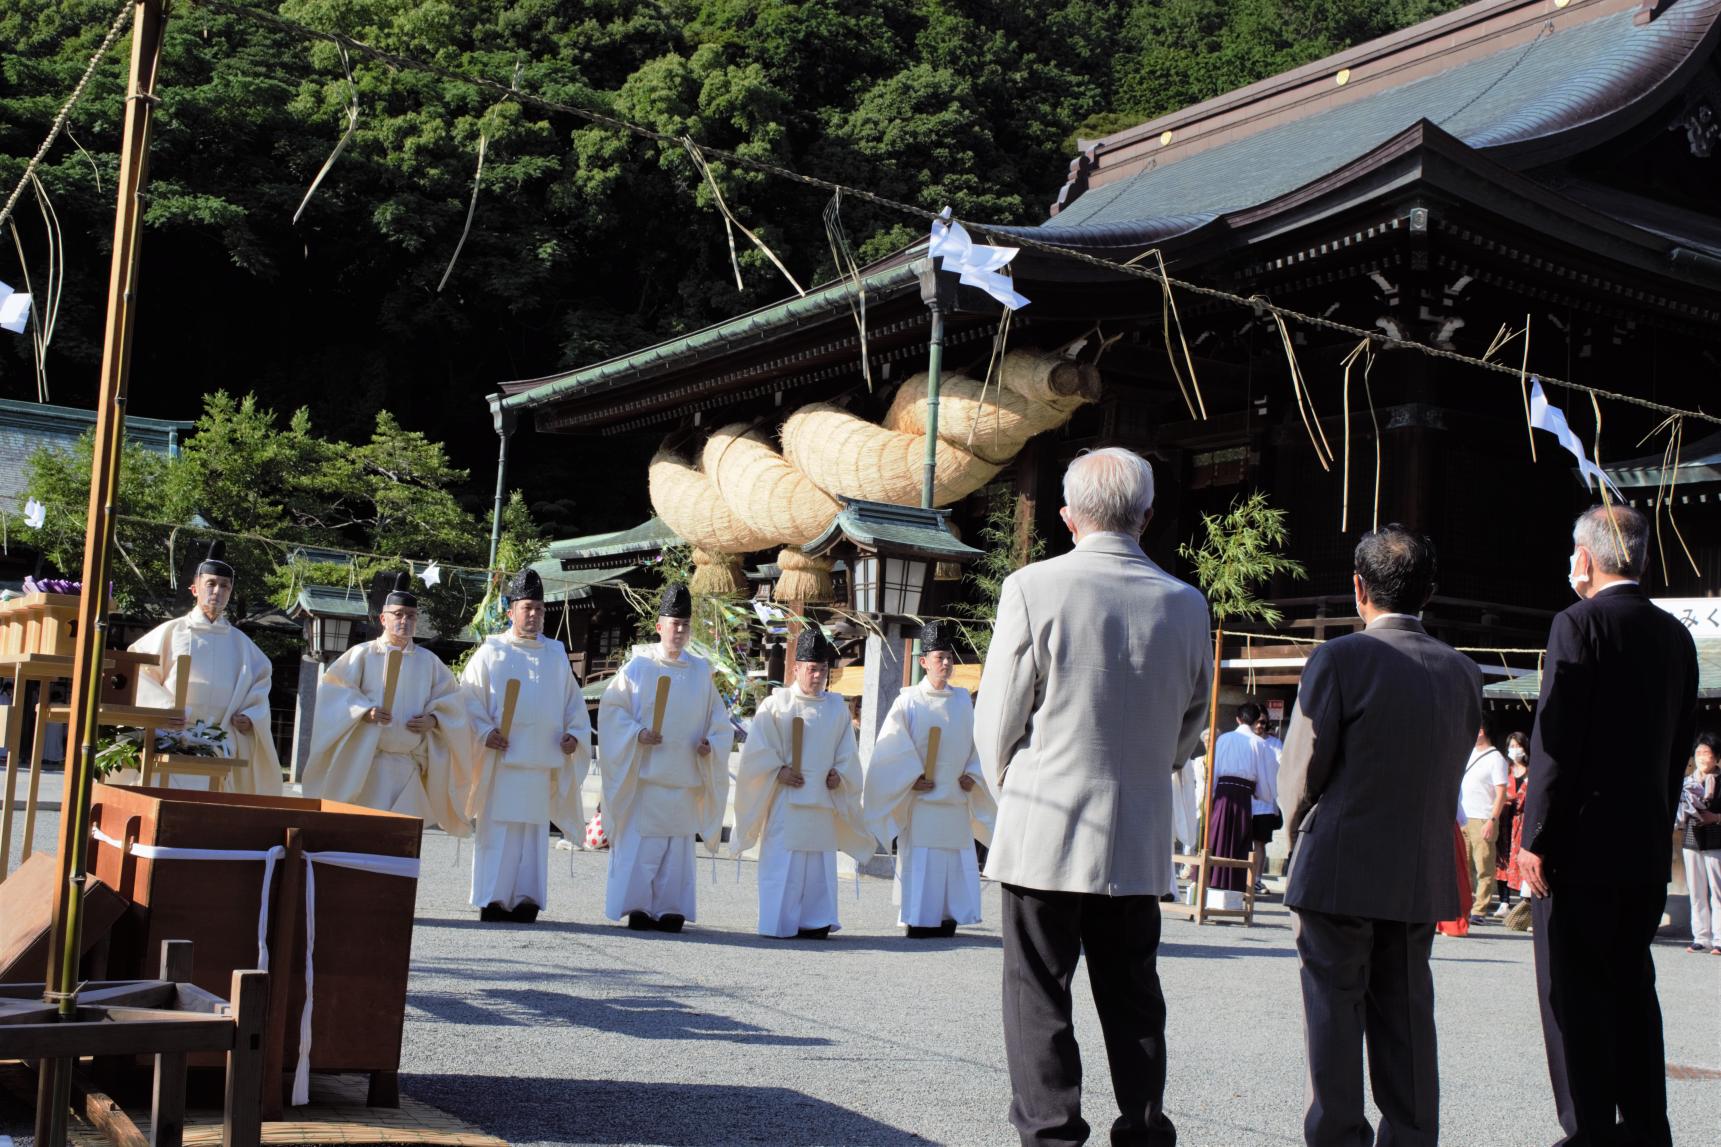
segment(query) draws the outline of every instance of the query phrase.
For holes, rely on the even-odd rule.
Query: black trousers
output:
[[[1435,925],[1380,920],[1296,910],[1294,929],[1300,960],[1309,1079],[1304,1135],[1308,1147],[1433,1147],[1438,1141],[1438,1079],[1433,982],[1429,962]],[[1383,1117],[1377,1134],[1365,1117],[1362,1060],[1366,1041],[1372,1093]]]
[[[1663,1028],[1650,949],[1665,906],[1666,888],[1662,885],[1611,887],[1556,880],[1552,896],[1533,900],[1534,948],[1544,1035],[1557,1112],[1567,1146],[1669,1147],[1672,1138],[1667,1116]]]
[[[1157,896],[1110,897],[1105,895],[1039,891],[1006,884],[1002,886],[1004,956],[1002,1013],[1013,1096],[1009,1115],[1025,1146],[1085,1144],[1090,1130],[1080,1111],[1082,1068],[1072,1020],[1071,984],[1078,960],[1085,953],[1120,1113],[1109,1138],[1116,1147],[1174,1147],[1177,1133],[1162,1109],[1166,1074],[1165,1030],[1166,1008],[1155,964],[1162,926]]]

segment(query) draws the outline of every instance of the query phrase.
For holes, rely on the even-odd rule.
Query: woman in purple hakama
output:
[[[1216,856],[1240,860],[1247,860],[1253,847],[1252,822],[1252,798],[1256,786],[1253,780],[1235,776],[1221,775],[1215,784],[1208,838],[1208,850]],[[1248,885],[1249,871],[1243,868],[1225,866],[1214,868],[1209,887],[1221,890],[1243,892]]]

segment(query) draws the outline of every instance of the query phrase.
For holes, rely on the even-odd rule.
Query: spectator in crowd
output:
[[[1257,812],[1263,807],[1276,812],[1278,762],[1271,749],[1254,729],[1261,716],[1260,706],[1247,701],[1235,709],[1235,727],[1220,736],[1214,754],[1214,785],[1210,822],[1207,829],[1207,843],[1212,856],[1250,862],[1250,867],[1215,866],[1210,887],[1221,893],[1235,893],[1236,897],[1219,896],[1217,907],[1239,907],[1241,895],[1258,874],[1253,862],[1257,849]]]
[[[1516,869],[1517,856],[1521,845],[1522,817],[1528,762],[1529,738],[1525,732],[1515,731],[1508,736],[1506,754],[1509,761],[1506,798],[1499,830],[1496,837],[1496,890],[1499,901],[1495,915],[1502,918],[1507,916],[1521,884]]]
[[[1253,875],[1255,893],[1264,894],[1266,889],[1262,878],[1266,870],[1267,848],[1276,833],[1284,824],[1283,817],[1277,803],[1277,780],[1283,744],[1273,733],[1267,714],[1263,711],[1253,724],[1253,731],[1267,748],[1271,763],[1265,784],[1259,786],[1252,800],[1252,820],[1251,825],[1256,865]]]
[[[1699,735],[1693,751],[1693,770],[1684,780],[1677,817],[1689,899],[1693,940],[1687,952],[1721,955],[1718,939],[1721,935],[1721,795],[1718,791],[1718,777],[1721,773],[1721,739],[1709,732]]]
[[[1308,1145],[1437,1143],[1439,1078],[1430,959],[1436,922],[1462,915],[1453,828],[1461,778],[1457,766],[1481,722],[1481,678],[1477,664],[1426,633],[1417,617],[1434,591],[1437,573],[1433,543],[1397,524],[1367,534],[1355,549],[1353,591],[1364,629],[1318,646],[1305,666],[1286,738],[1281,783],[1292,848],[1285,902],[1292,908],[1302,979],[1309,1084],[1304,1130]],[[1366,1040],[1373,1096],[1382,1116],[1377,1134],[1364,1110],[1362,1063]]]
[[[1200,591],[1168,575],[1144,554],[1138,540],[1153,510],[1153,473],[1146,460],[1115,447],[1078,455],[1065,473],[1062,518],[1076,542],[1073,552],[1029,565],[1004,580],[975,713],[975,741],[1000,807],[985,873],[1001,884],[1003,948],[1003,1026],[1012,1093],[1010,1116],[1023,1144],[1083,1144],[1090,1130],[1080,1111],[1082,1071],[1072,1020],[1071,978],[1084,954],[1120,1114],[1110,1130],[1112,1143],[1172,1147],[1177,1132],[1164,1110],[1166,1008],[1157,973],[1161,895],[1171,882],[1172,762],[1190,756],[1205,718],[1212,667],[1208,609]]]
[[[1496,867],[1496,839],[1500,815],[1505,803],[1508,772],[1507,759],[1495,748],[1485,716],[1464,770],[1461,788],[1461,801],[1466,820],[1464,828],[1469,868],[1474,895],[1471,910],[1471,924],[1484,923],[1493,902]]]
[[[1555,617],[1543,663],[1540,701],[1532,738],[1520,869],[1532,892],[1535,952],[1544,1035],[1556,1108],[1568,1145],[1628,1143],[1656,1147],[1670,1145],[1661,1016],[1650,949],[1665,907],[1676,805],[1695,728],[1698,672],[1694,641],[1679,620],[1654,604],[1638,585],[1648,558],[1649,524],[1635,508],[1618,504],[1594,507],[1576,519],[1568,581],[1581,600]]]

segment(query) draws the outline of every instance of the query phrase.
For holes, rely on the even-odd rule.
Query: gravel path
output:
[[[869,877],[843,886],[844,930],[823,944],[757,938],[753,865],[700,860],[701,920],[680,937],[632,933],[601,918],[604,854],[552,852],[550,908],[537,925],[480,925],[465,902],[471,848],[433,831],[425,839],[402,1077],[404,1090],[518,1144],[1001,1144],[1015,1141],[1005,1116],[1009,1095],[997,1001],[1002,949],[994,922],[947,940],[908,942],[895,926],[888,881]],[[1160,969],[1170,1007],[1168,1106],[1184,1147],[1299,1144],[1304,1076],[1297,971],[1287,912],[1269,901],[1254,928],[1166,920]],[[1557,1139],[1537,1017],[1529,937],[1490,926],[1435,944],[1445,1141],[1465,1147],[1531,1147]],[[1721,1070],[1721,958],[1688,955],[1672,940],[1656,947],[1670,1064]],[[1676,1142],[1721,1143],[1721,1081],[1668,1081]],[[1091,996],[1077,977],[1077,1024],[1089,1067],[1088,1112],[1100,1143],[1114,1111]],[[0,1134],[26,1132],[28,1113],[0,1098]],[[986,886],[987,921],[997,921],[998,891]],[[39,826],[46,844],[54,817]]]

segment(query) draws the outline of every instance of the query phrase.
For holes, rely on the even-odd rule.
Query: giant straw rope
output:
[[[745,589],[738,555],[780,546],[777,600],[812,602],[830,599],[830,562],[802,554],[798,548],[821,535],[838,512],[840,496],[907,505],[920,504],[928,413],[925,375],[915,375],[900,387],[881,426],[828,403],[812,403],[791,413],[780,430],[781,452],[763,430],[739,422],[716,429],[700,448],[697,465],[666,445],[652,460],[649,473],[652,505],[671,530],[695,548],[694,592],[732,594]],[[956,373],[943,378],[933,503],[946,506],[982,488],[1035,435],[1064,424],[1079,406],[1099,397],[1098,369],[1040,351],[1014,350],[1003,357],[997,383],[984,384]]]

